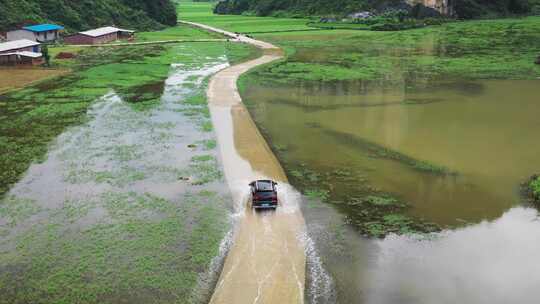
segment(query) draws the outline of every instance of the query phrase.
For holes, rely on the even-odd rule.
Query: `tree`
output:
[[[41,50],[43,58],[45,59],[45,64],[46,66],[50,66],[50,56],[48,47],[45,43],[45,45],[43,45]]]

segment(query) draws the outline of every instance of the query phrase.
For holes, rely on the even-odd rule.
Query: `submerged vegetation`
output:
[[[0,105],[0,115],[5,122],[0,127],[0,150],[2,155],[8,156],[0,159],[0,195],[5,193],[34,160],[43,158],[47,150],[48,144],[68,126],[81,123],[85,118],[86,110],[91,103],[111,90],[116,90],[127,93],[148,82],[162,81],[168,75],[169,67],[166,58],[154,57],[166,51],[162,46],[146,46],[146,47],[111,49],[93,49],[80,55],[81,71],[64,77],[59,80],[50,81],[6,95],[2,96],[3,101]],[[149,96],[145,101],[155,100],[156,96]]]
[[[457,172],[454,172],[445,167],[434,164],[432,164],[422,160],[418,160],[411,157],[400,152],[392,150],[388,148],[361,138],[348,134],[332,130],[323,130],[324,133],[336,139],[337,141],[347,145],[351,145],[355,148],[365,151],[370,157],[388,159],[404,164],[415,170],[436,175],[457,175]]]
[[[93,48],[82,51],[69,65],[75,71],[68,76],[0,96],[0,116],[3,122],[0,128],[0,186],[0,237],[0,303],[116,303],[123,300],[132,303],[206,303],[215,275],[209,268],[220,252],[220,243],[231,226],[228,215],[230,196],[222,190],[222,172],[215,155],[216,146],[205,98],[206,80],[213,66],[253,55],[253,50],[244,44],[205,43],[135,46],[119,48]],[[17,191],[17,186],[6,196],[7,192],[35,160],[42,162],[48,173],[41,175],[30,169],[24,183],[30,190]],[[42,181],[48,187],[62,189],[43,196],[40,187]],[[172,74],[173,84],[164,82]]]
[[[285,163],[285,167],[292,183],[300,189],[309,200],[318,199],[331,204],[345,213],[347,222],[355,227],[359,232],[368,237],[381,238],[391,233],[403,234],[410,233],[427,233],[441,230],[436,224],[406,215],[406,211],[410,208],[409,204],[388,193],[384,193],[370,186],[366,179],[349,170],[341,168],[319,168],[312,170],[305,164],[296,165]]]
[[[192,60],[179,51],[179,46],[169,45],[149,45],[145,46],[90,48],[82,51],[70,65],[75,72],[60,79],[48,81],[16,92],[0,96],[0,116],[4,122],[0,127],[0,152],[7,157],[0,158],[0,197],[13,185],[34,160],[42,160],[48,148],[49,143],[55,138],[68,126],[79,124],[84,121],[87,108],[96,100],[110,91],[114,91],[125,98],[135,108],[139,110],[149,109],[159,103],[165,80],[169,73],[171,61],[187,61]],[[253,54],[252,48],[237,44],[209,43],[202,44],[192,43],[189,47],[218,57],[225,53],[229,60],[236,61]],[[211,130],[210,126],[202,127]]]
[[[94,303],[113,303],[121,299],[134,303],[165,303],[181,300],[187,302],[194,301],[192,294],[200,273],[205,269],[217,252],[217,247],[228,225],[225,217],[217,216],[224,204],[217,194],[208,192],[191,195],[178,200],[169,200],[149,194],[121,193],[106,193],[94,200],[84,201],[66,201],[63,208],[55,213],[46,224],[40,224],[23,233],[17,242],[17,250],[10,253],[3,252],[0,256],[0,289],[2,296],[0,303],[71,303],[75,302]],[[83,229],[65,227],[64,222],[79,224],[97,211],[104,209],[111,219]]]

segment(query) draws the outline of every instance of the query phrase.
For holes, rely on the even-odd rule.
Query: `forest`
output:
[[[68,31],[75,31],[84,30],[103,25],[117,25],[141,30],[162,28],[166,25],[175,25],[177,18],[174,4],[169,0],[86,0],[80,1],[58,0],[0,0],[0,30],[8,30],[24,25],[49,22],[64,25]]]
[[[401,0],[291,0],[226,0],[218,3],[215,8],[215,13],[222,14],[243,14],[247,13],[262,16],[267,16],[286,13],[292,16],[297,16],[339,14],[346,14],[361,10],[382,12],[392,9],[412,9],[412,6]],[[536,0],[449,0],[448,6],[452,7],[453,16],[464,19],[471,19],[476,18],[527,14],[540,12],[540,1]]]

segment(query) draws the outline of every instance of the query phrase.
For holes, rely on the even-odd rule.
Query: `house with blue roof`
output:
[[[20,29],[15,30],[7,32],[7,41],[13,41],[23,39],[27,39],[33,41],[43,43],[56,41],[60,36],[59,34],[64,28],[61,26],[53,24],[40,24],[38,25],[26,26]]]

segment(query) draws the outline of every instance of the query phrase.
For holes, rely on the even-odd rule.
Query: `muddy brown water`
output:
[[[358,83],[272,87],[250,86],[247,96],[256,120],[266,130],[274,144],[284,148],[283,158],[290,163],[306,163],[312,168],[343,167],[367,178],[372,185],[386,192],[394,193],[412,204],[411,214],[444,225],[456,225],[463,221],[472,222],[495,219],[512,206],[519,202],[518,184],[540,168],[540,143],[538,139],[540,102],[538,98],[540,81],[489,80],[457,83],[453,82],[436,83],[430,88],[411,89],[379,86],[375,84]],[[416,170],[398,161],[374,158],[356,144],[354,139],[375,143],[418,160],[445,167],[458,174],[455,176],[437,176]]]
[[[305,165],[314,171],[322,173],[329,168],[344,168],[379,190],[391,193],[411,204],[410,215],[432,221],[448,229],[429,236],[389,236],[382,240],[367,240],[351,227],[344,224],[346,213],[329,205],[311,201],[304,204],[302,209],[310,235],[332,280],[332,293],[321,294],[316,288],[308,289],[308,296],[316,298],[318,303],[536,303],[540,292],[535,286],[540,280],[540,269],[534,260],[540,249],[540,219],[537,210],[520,205],[519,184],[533,173],[540,170],[540,115],[540,81],[498,80],[482,80],[472,81],[444,79],[435,81],[391,83],[373,82],[297,83],[293,85],[251,85],[244,97],[255,120],[279,153],[280,160],[287,166]],[[372,157],[358,142],[370,142],[416,159],[448,168],[458,175],[440,176],[416,170],[398,161]],[[352,195],[359,185],[341,184],[336,180],[334,188]]]

